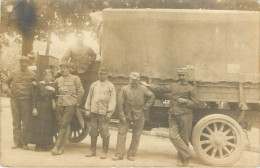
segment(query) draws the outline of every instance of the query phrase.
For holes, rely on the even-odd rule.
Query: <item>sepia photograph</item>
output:
[[[6,167],[260,167],[260,0],[0,0],[0,167]]]

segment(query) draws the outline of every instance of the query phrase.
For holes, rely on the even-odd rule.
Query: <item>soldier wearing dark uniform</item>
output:
[[[191,158],[191,153],[189,149],[189,143],[192,127],[192,123],[193,115],[191,107],[192,108],[197,106],[198,102],[196,98],[196,92],[193,86],[188,83],[186,77],[187,79],[187,72],[185,68],[178,68],[179,83],[175,83],[165,86],[158,86],[152,85],[150,86],[144,83],[143,84],[150,88],[153,92],[158,93],[171,93],[171,99],[170,108],[168,112],[169,116],[169,137],[171,141],[174,145],[178,151],[177,162],[178,166],[187,166],[190,156]]]
[[[67,128],[68,128],[72,119],[74,114],[76,113],[76,109],[79,104],[81,103],[84,92],[79,78],[80,77],[69,74],[69,67],[67,62],[61,62],[60,67],[62,75],[62,76],[55,80],[56,84],[57,82],[58,88],[56,107],[56,119],[58,120],[59,130],[57,141],[54,148],[53,147],[52,154],[54,155],[58,155],[63,154],[64,150],[64,146],[66,142],[67,138],[66,134],[69,133]]]
[[[12,72],[5,82],[6,84],[6,92],[10,97],[13,121],[13,136],[15,145],[12,148],[14,149],[22,147],[26,150],[29,149],[27,145],[30,139],[30,127],[33,108],[35,105],[35,98],[36,74],[32,71],[28,69],[30,61],[25,55],[20,58],[20,69]],[[36,111],[36,109],[33,110]]]
[[[93,49],[88,46],[84,44],[84,34],[81,32],[77,32],[76,35],[77,42],[76,45],[72,46],[66,51],[64,55],[61,59],[61,61],[70,63],[70,72],[71,74],[79,76],[80,79],[85,93],[83,99],[82,103],[82,107],[83,107],[87,97],[88,93],[88,91],[90,84],[88,81],[89,74],[88,72],[91,66],[95,61],[96,57],[96,53],[93,50]]]
[[[155,97],[153,93],[145,87],[139,84],[140,80],[140,75],[136,72],[132,72],[130,75],[130,84],[122,88],[120,93],[118,99],[119,114],[120,120],[118,128],[118,134],[116,150],[116,155],[111,159],[116,160],[122,160],[124,155],[125,149],[126,138],[128,130],[133,122],[132,140],[129,148],[128,153],[127,159],[131,161],[135,161],[135,156],[137,152],[143,128],[145,121],[145,114],[153,103]]]
[[[106,159],[109,145],[109,140],[110,136],[109,131],[109,125],[110,119],[115,110],[116,104],[116,93],[114,85],[110,82],[108,80],[108,73],[106,68],[101,67],[99,70],[99,80],[95,82],[91,85],[90,89],[85,106],[87,112],[92,114],[91,115],[91,128],[90,132],[91,140],[91,151],[85,156],[88,157],[95,156],[96,154],[96,148],[97,138],[99,134],[99,132],[103,140],[103,144],[102,153],[100,158],[102,159]]]

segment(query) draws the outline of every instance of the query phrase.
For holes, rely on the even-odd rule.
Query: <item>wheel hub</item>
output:
[[[225,142],[225,137],[223,133],[221,132],[214,132],[211,137],[211,140],[213,147],[218,148],[218,149],[223,147],[224,146],[226,141]]]

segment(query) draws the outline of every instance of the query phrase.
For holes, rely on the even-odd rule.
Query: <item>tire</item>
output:
[[[68,139],[68,141],[72,143],[76,143],[80,142],[85,139],[89,132],[90,128],[90,121],[84,117],[84,128],[82,129],[80,124],[76,116],[77,115],[74,115],[70,127],[70,131],[71,131],[70,135]],[[52,129],[54,129],[53,134],[53,142],[56,143],[58,137],[58,133],[59,129],[57,121],[55,123],[55,127]]]
[[[71,134],[68,140],[68,141],[72,143],[76,143],[80,142],[85,139],[89,132],[90,128],[90,121],[85,118],[84,119],[84,128],[82,129],[79,122],[77,118],[75,117],[72,122],[71,125]]]
[[[219,114],[213,114],[206,116],[199,121],[194,128],[192,134],[192,142],[194,149],[196,153],[202,161],[210,165],[215,166],[231,166],[235,164],[240,158],[244,150],[245,146],[245,137],[242,129],[238,123],[233,119],[225,115]]]

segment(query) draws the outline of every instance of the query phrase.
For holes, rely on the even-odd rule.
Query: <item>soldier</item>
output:
[[[69,74],[69,67],[67,62],[61,62],[60,65],[62,76],[55,80],[58,86],[58,98],[56,104],[56,118],[58,121],[59,127],[59,131],[57,141],[54,148],[53,147],[52,154],[54,155],[58,155],[63,154],[64,150],[64,146],[68,137],[65,135],[69,133],[67,128],[68,128],[72,119],[74,114],[76,113],[77,107],[82,100],[82,99],[84,92],[79,78],[80,77]]]
[[[102,159],[106,159],[109,145],[109,140],[110,136],[109,131],[109,122],[111,117],[115,110],[116,104],[116,93],[114,85],[110,82],[108,80],[108,73],[106,69],[104,68],[100,68],[99,71],[99,80],[95,82],[91,85],[85,106],[86,110],[88,114],[91,113],[91,128],[90,132],[91,140],[91,151],[85,156],[87,157],[96,156],[96,148],[97,138],[100,132],[100,134],[103,140],[103,144],[102,153],[100,158]]]
[[[84,44],[84,34],[81,32],[77,32],[76,34],[76,38],[77,42],[76,45],[72,46],[66,51],[64,55],[61,59],[61,61],[66,62],[70,62],[70,72],[71,74],[79,76],[80,79],[85,93],[83,98],[82,107],[84,107],[84,104],[86,100],[88,93],[88,86],[90,85],[88,82],[88,71],[91,66],[94,62],[96,58],[96,54],[93,50],[93,49]]]
[[[174,145],[178,151],[177,162],[177,166],[187,166],[188,163],[191,156],[191,153],[189,149],[189,143],[192,127],[192,120],[193,116],[191,107],[192,108],[197,106],[198,102],[196,98],[196,93],[194,87],[187,82],[187,72],[185,68],[178,68],[179,83],[175,83],[165,86],[158,86],[152,85],[150,86],[144,82],[141,82],[141,84],[144,84],[154,92],[161,93],[171,93],[172,97],[171,98],[170,108],[168,112],[169,116],[169,136],[171,141]]]
[[[132,72],[130,75],[130,84],[122,88],[118,99],[119,107],[119,114],[120,120],[118,129],[118,134],[116,150],[116,155],[111,159],[116,160],[122,160],[124,155],[126,139],[127,132],[132,122],[133,123],[132,140],[129,148],[128,153],[127,159],[133,161],[135,160],[135,156],[138,149],[140,139],[143,128],[145,121],[145,112],[148,111],[154,100],[154,94],[150,90],[143,86],[139,84],[140,80],[140,75],[136,72]]]
[[[20,69],[12,72],[5,82],[6,84],[6,92],[8,96],[10,96],[11,105],[13,121],[13,131],[14,145],[12,149],[20,148],[21,147],[26,150],[29,149],[27,145],[29,141],[30,135],[30,120],[32,116],[32,112],[37,113],[35,106],[35,94],[36,78],[36,74],[32,71],[28,69],[29,63],[30,65],[30,61],[27,56],[22,56],[19,61],[20,65]]]

